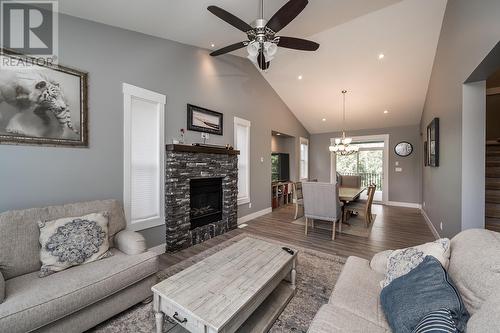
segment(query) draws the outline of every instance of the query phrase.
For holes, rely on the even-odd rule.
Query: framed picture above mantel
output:
[[[0,58],[2,65],[0,69],[0,143],[5,144],[55,146],[88,147],[88,132],[87,73],[74,69],[50,63],[40,64],[29,57],[4,49],[0,49]]]
[[[196,106],[191,104],[187,104],[187,129],[189,130],[208,133],[219,135],[223,135],[223,114],[219,112],[214,111],[201,107]]]

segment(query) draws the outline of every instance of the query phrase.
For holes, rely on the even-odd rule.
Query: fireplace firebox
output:
[[[222,178],[202,178],[198,179],[190,179],[190,230],[215,222],[222,220]]]

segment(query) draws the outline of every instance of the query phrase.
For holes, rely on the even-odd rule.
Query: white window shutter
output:
[[[124,84],[123,88],[124,96],[124,204],[128,227],[133,230],[138,230],[164,224],[164,164],[164,118],[165,96],[148,90]]]

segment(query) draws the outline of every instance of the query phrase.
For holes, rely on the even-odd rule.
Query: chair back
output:
[[[361,186],[361,176],[342,175],[341,178],[341,186],[343,187],[356,188],[360,188]]]
[[[366,215],[371,214],[371,208],[373,201],[374,196],[376,189],[376,185],[372,183],[368,186],[367,195],[366,206],[365,213]]]
[[[302,186],[302,182],[297,182],[293,183],[293,190],[294,196],[296,200],[300,200],[303,199],[303,193]]]
[[[308,218],[319,219],[327,221],[335,221],[341,218],[342,213],[340,200],[339,199],[339,192],[337,184],[317,182],[303,182],[302,185],[304,205],[304,215]]]

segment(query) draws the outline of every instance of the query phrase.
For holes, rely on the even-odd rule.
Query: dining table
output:
[[[354,201],[358,199],[362,193],[366,188],[364,187],[355,188],[351,187],[339,187],[339,197],[340,201],[346,203]]]
[[[339,187],[339,200],[343,203],[342,208],[342,218],[341,220],[343,224],[349,225],[351,224],[347,221],[348,217],[348,216],[345,215],[345,205],[350,202],[357,200],[366,188],[364,187],[358,187],[360,188],[354,187]]]

